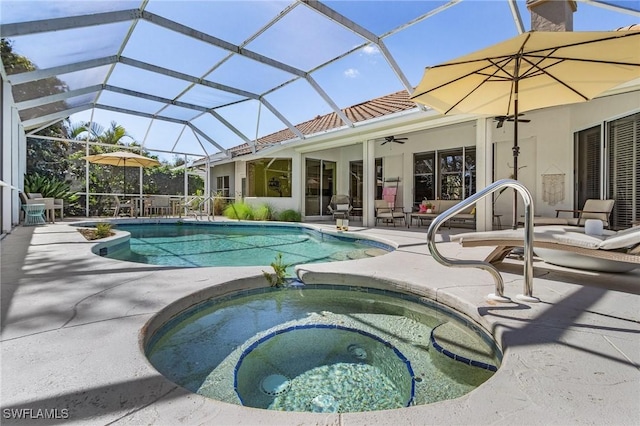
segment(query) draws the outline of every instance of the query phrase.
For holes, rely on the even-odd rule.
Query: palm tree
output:
[[[125,146],[135,144],[135,141],[131,135],[129,135],[125,128],[112,120],[110,128],[106,129],[101,125],[95,122],[81,122],[73,124],[70,129],[70,138],[78,140],[87,140],[90,142],[95,142],[104,144]],[[132,141],[128,143],[123,142],[123,138],[128,138]]]
[[[69,125],[69,138],[80,141],[92,143],[89,148],[89,155],[113,151],[122,146],[133,146],[137,145],[133,138],[124,127],[112,121],[110,127],[106,128],[98,123],[82,121]],[[99,166],[93,165],[87,178],[91,192],[102,193],[127,192],[135,192],[136,189],[124,188],[124,182],[131,184],[137,181],[134,176],[125,177],[117,170],[110,166]],[[104,200],[102,196],[92,196],[90,202],[96,214],[101,214],[111,199],[110,197]],[[74,169],[74,174],[79,178],[84,176],[84,161],[80,159],[86,155],[86,151],[78,151],[71,157],[77,160]],[[129,171],[125,169],[124,173],[129,174],[138,170]],[[107,146],[112,145],[113,149]]]

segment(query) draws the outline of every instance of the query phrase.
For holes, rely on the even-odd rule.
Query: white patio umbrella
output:
[[[423,78],[412,95],[412,100],[429,106],[445,114],[472,113],[513,117],[514,131],[513,157],[514,161],[513,177],[517,180],[518,164],[518,113],[525,111],[560,105],[587,101],[609,89],[631,80],[640,78],[640,31],[624,30],[604,32],[528,32],[481,50],[441,64],[426,68]],[[514,229],[517,224],[517,195],[514,194]]]

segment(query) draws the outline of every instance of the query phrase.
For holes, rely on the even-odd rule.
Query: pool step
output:
[[[497,361],[495,355],[487,346],[480,336],[466,330],[451,322],[446,322],[435,327],[431,333],[430,343],[435,350],[453,360],[475,367],[490,371],[497,371]]]

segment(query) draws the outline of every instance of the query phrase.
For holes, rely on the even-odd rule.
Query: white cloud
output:
[[[377,46],[372,44],[369,44],[362,49],[363,53],[367,55],[375,55],[380,53],[380,52]]]
[[[344,71],[344,75],[349,78],[357,78],[359,75],[360,74],[358,70],[353,68],[350,68]]]

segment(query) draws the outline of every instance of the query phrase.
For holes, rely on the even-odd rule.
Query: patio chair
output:
[[[338,218],[344,219],[348,219],[352,208],[349,197],[346,195],[333,195],[327,208],[332,215],[334,220]]]
[[[561,225],[584,226],[587,219],[598,219],[602,221],[604,228],[609,228],[609,217],[614,206],[615,200],[586,199],[582,210],[560,209],[556,209],[556,217],[534,217],[534,225]],[[574,216],[570,218],[564,217],[560,217],[560,213],[570,213]],[[524,222],[524,217],[520,217],[518,224],[523,226]]]
[[[608,272],[627,272],[640,266],[640,227],[634,227],[617,232],[604,229],[602,235],[587,235],[584,227],[551,225],[534,227],[534,253],[548,263],[578,269]],[[515,247],[524,247],[524,229],[520,228],[516,230],[508,230],[464,233],[450,236],[451,241],[457,241],[464,247],[497,246],[488,256],[485,261],[493,264],[500,263]]]
[[[21,215],[24,220],[24,226],[34,225],[45,224],[45,204],[42,198],[38,199],[33,199],[29,198],[25,193],[19,191],[19,197],[21,201],[22,205],[22,213]]]
[[[150,198],[150,202],[149,211],[150,215],[156,214],[157,215],[168,216],[170,212],[171,208],[171,202],[169,196],[157,195],[151,195]]]
[[[55,199],[50,197],[43,197],[41,193],[27,193],[28,199],[34,203],[44,204],[44,211],[45,217],[50,223],[55,223],[55,209],[57,208],[55,203]]]
[[[388,224],[392,222],[395,228],[396,221],[402,221],[406,227],[406,216],[404,212],[402,207],[391,207],[388,201],[383,199],[384,200],[375,200],[374,203],[375,210],[376,224],[380,221]]]
[[[56,210],[58,210],[60,214],[61,221],[64,217],[64,200],[62,199],[54,199],[53,216],[55,219],[55,214]]]
[[[115,204],[114,213],[114,217],[118,217],[121,213],[127,211],[128,209],[129,216],[133,216],[134,211],[133,202],[129,201],[122,202],[118,196],[114,196]]]

